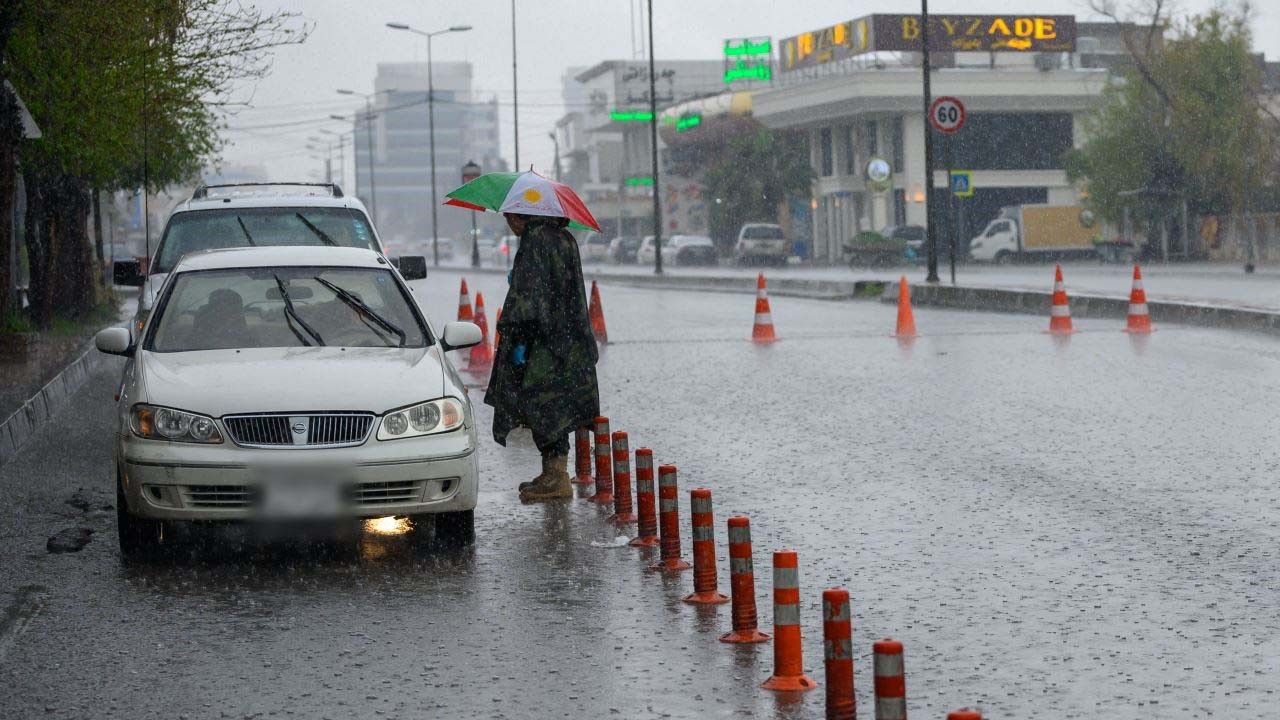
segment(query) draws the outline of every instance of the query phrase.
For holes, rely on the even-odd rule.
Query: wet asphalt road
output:
[[[1061,344],[1040,332],[1047,319],[934,311],[916,313],[923,338],[904,348],[888,337],[894,309],[882,304],[776,299],[772,311],[783,341],[768,348],[745,343],[753,310],[750,296],[602,287],[611,338],[599,368],[606,415],[661,461],[680,465],[685,554],[689,553],[687,488],[713,488],[722,591],[728,588],[724,517],[739,512],[752,516],[762,630],[769,630],[770,549],[799,550],[806,669],[821,681],[820,589],[842,584],[852,591],[860,717],[871,717],[870,644],[886,634],[905,641],[910,715],[937,718],[962,705],[980,705],[989,717],[1264,717],[1274,712],[1280,664],[1278,435],[1273,409],[1280,405],[1280,346],[1262,336],[1166,327],[1138,345],[1111,321],[1076,321],[1083,331]],[[681,603],[692,574],[664,578],[645,571],[650,551],[592,546],[613,535],[599,506],[582,501],[522,508],[511,486],[535,473],[536,452],[526,438],[504,450],[485,438],[477,543],[472,551],[414,550],[400,537],[364,536],[354,549],[335,543],[243,547],[226,537],[198,537],[183,561],[152,566],[122,567],[116,549],[108,432],[117,364],[107,363],[60,416],[0,471],[0,607],[0,718],[406,717],[821,717],[822,690],[787,699],[757,688],[771,671],[771,646],[725,646],[714,639],[729,626],[729,607],[701,611]],[[439,322],[456,308],[457,275],[442,274],[418,288]],[[44,541],[62,527],[94,527],[94,540],[80,553],[49,555]],[[505,282],[485,275],[471,279],[496,309]],[[65,503],[80,489],[89,511]],[[482,427],[490,416],[474,392]]]

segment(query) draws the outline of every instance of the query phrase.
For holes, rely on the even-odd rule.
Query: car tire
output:
[[[1006,250],[1001,250],[996,253],[993,259],[993,263],[996,265],[1006,265],[1011,264],[1013,257],[1012,253]]]
[[[121,480],[118,475],[117,480],[116,509],[119,546],[123,559],[127,561],[142,561],[154,558],[160,554],[165,538],[166,525],[164,521],[138,517],[129,512]]]

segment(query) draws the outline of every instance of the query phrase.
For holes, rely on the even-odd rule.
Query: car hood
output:
[[[165,353],[140,351],[137,360],[140,397],[147,402],[219,417],[230,414],[268,412],[355,411],[383,412],[420,401],[464,392],[446,378],[438,344],[424,349],[311,347],[200,351]]]

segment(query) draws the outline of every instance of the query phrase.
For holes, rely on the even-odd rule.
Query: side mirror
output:
[[[120,286],[139,287],[143,286],[145,278],[141,269],[141,264],[137,259],[133,260],[117,261],[113,262],[113,284]]]
[[[117,355],[131,355],[132,341],[132,336],[128,328],[122,327],[111,327],[99,331],[95,337],[96,348],[102,353]]]
[[[482,334],[478,325],[470,322],[460,322],[456,321],[445,324],[441,340],[443,350],[448,351],[467,348],[477,345],[482,341]]]
[[[427,264],[424,256],[402,256],[396,259],[396,264],[402,276],[406,281],[427,279]]]

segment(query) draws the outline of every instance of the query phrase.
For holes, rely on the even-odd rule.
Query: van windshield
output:
[[[224,208],[177,213],[171,217],[160,242],[153,272],[169,273],[182,257],[193,252],[216,249],[253,246],[333,245],[371,249],[381,253],[365,214],[353,208],[331,207],[281,207],[258,208]]]
[[[755,227],[748,227],[744,229],[743,234],[744,239],[784,239],[784,235],[780,227],[776,226],[757,226]]]

